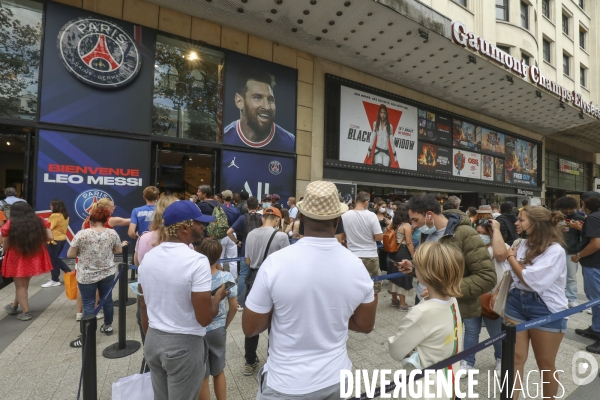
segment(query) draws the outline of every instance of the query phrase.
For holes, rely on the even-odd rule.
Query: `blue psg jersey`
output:
[[[295,136],[274,123],[269,136],[264,140],[260,142],[253,142],[246,138],[241,130],[240,121],[238,120],[228,125],[224,130],[223,139],[223,143],[226,144],[244,147],[258,148],[268,150],[288,152],[295,153]]]

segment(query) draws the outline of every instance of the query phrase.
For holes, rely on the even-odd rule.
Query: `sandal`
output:
[[[81,335],[79,338],[75,340],[70,342],[70,347],[73,348],[81,348],[82,346]]]
[[[390,307],[394,307],[398,308],[400,306],[400,302],[398,301],[396,302],[392,301],[390,305]]]
[[[408,311],[411,309],[411,306],[407,305],[401,306],[403,305],[399,305],[399,311],[403,312]]]

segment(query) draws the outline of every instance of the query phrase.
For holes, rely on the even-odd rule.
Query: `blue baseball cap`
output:
[[[209,223],[213,221],[214,217],[210,215],[203,215],[199,208],[194,203],[187,201],[176,201],[167,207],[163,213],[163,217],[165,226],[169,226],[181,222],[189,220],[193,220],[204,223]]]

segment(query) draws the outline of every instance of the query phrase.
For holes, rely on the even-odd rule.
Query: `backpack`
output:
[[[390,253],[394,253],[398,251],[401,245],[397,241],[397,229],[395,230],[388,227],[385,232],[383,236],[383,251]]]
[[[219,206],[215,206],[213,210],[212,216],[214,217],[214,221],[209,224],[207,228],[207,235],[214,238],[219,239],[223,239],[227,234],[229,228],[227,216],[223,209]]]
[[[4,201],[0,201],[0,210],[3,211],[8,221],[9,218],[10,220],[10,216],[11,204],[9,204]]]
[[[248,234],[253,230],[261,227],[263,223],[261,215],[258,214],[254,212],[253,213],[249,213],[246,215],[246,219],[244,223],[243,234],[243,239],[247,238]]]

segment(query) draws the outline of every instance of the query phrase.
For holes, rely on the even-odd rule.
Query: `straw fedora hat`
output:
[[[340,201],[337,187],[333,183],[325,181],[316,181],[310,183],[306,189],[305,195],[303,200],[296,204],[300,212],[307,217],[318,220],[325,220],[334,219],[339,217],[348,210],[348,206]]]

